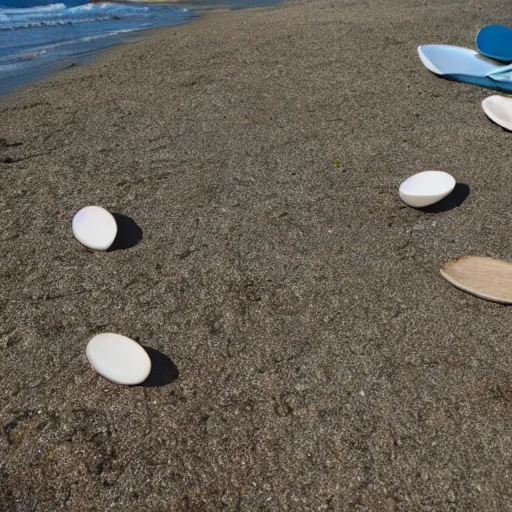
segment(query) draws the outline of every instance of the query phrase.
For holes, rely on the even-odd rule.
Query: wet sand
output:
[[[441,43],[473,46],[477,29],[488,23],[512,24],[508,2],[492,0],[482,9],[477,1],[319,1],[210,16],[189,25],[157,32],[148,40],[113,49],[92,65],[76,67],[0,100],[0,211],[2,219],[0,281],[0,503],[4,511],[394,511],[502,511],[509,507],[512,442],[511,309],[466,295],[443,281],[438,271],[445,260],[469,254],[511,259],[512,195],[510,191],[511,134],[488,121],[479,106],[486,90],[438,79],[422,67],[415,50],[419,43]],[[95,333],[120,332],[149,347],[156,369],[146,386],[126,388],[105,381],[90,369],[85,356],[85,344]],[[72,213],[90,203],[118,212],[123,234],[112,252],[92,253],[72,239]],[[455,196],[426,212],[408,208],[398,200],[397,187],[406,176],[425,169],[447,169],[460,183]]]

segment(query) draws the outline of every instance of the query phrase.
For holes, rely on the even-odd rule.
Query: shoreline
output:
[[[74,57],[70,55],[68,58],[53,62],[50,65],[54,70],[47,73],[38,72],[41,76],[28,79],[9,91],[4,92],[0,92],[0,103],[7,96],[22,88],[45,80],[57,73],[65,72],[72,68],[85,65],[89,65],[99,58],[106,52],[113,50],[122,45],[136,43],[144,39],[161,30],[165,30],[175,28],[199,21],[204,16],[210,13],[216,13],[221,14],[225,12],[230,12],[234,10],[254,10],[272,8],[287,1],[288,0],[281,0],[276,4],[251,7],[246,7],[234,8],[220,5],[216,6],[198,5],[194,6],[186,5],[180,0],[175,2],[171,1],[150,0],[138,2],[141,4],[166,4],[179,6],[188,8],[196,15],[187,22],[172,25],[135,30],[126,34],[117,36],[117,40],[110,45],[106,47],[82,53]],[[132,5],[137,2],[132,2],[120,0],[115,0],[116,3]],[[101,3],[101,0],[97,0],[91,3]]]
[[[188,24],[155,31],[142,41],[109,49],[92,62],[32,83],[0,99],[0,157],[2,230],[0,236],[0,425],[0,501],[7,512],[49,510],[138,512],[143,510],[309,512],[313,510],[504,510],[509,504],[508,452],[512,450],[510,394],[510,309],[469,296],[447,284],[438,272],[444,262],[468,254],[510,259],[510,134],[487,121],[479,106],[488,90],[438,79],[424,69],[416,53],[417,44],[442,43],[470,47],[480,26],[500,20],[512,25],[505,0],[491,0],[483,11],[461,0],[451,3],[384,0],[368,3],[316,0],[265,8],[209,13]],[[159,379],[138,387],[115,386],[91,371],[84,350],[89,339],[101,332],[117,332],[138,341],[159,358]],[[424,169],[445,169],[471,190],[465,201],[436,212],[407,208],[397,195],[401,180]],[[70,228],[73,213],[91,203],[127,218],[126,242],[111,252],[90,252],[75,241]]]
[[[63,41],[53,41],[51,36],[46,36],[48,40],[44,43],[39,42],[34,51],[36,58],[26,59],[37,64],[31,69],[24,67],[18,68],[18,74],[10,76],[8,72],[6,76],[2,76],[2,82],[0,89],[0,97],[7,95],[16,90],[32,83],[36,83],[58,72],[77,66],[85,65],[91,62],[103,52],[120,44],[135,42],[148,36],[153,29],[162,28],[153,20],[153,27],[141,28],[141,22],[136,26],[129,29],[105,30],[85,37],[80,33],[73,39],[68,40],[64,37]],[[37,55],[45,55],[49,50],[51,56],[51,48],[60,46],[66,42],[68,46],[68,51],[50,59],[46,62],[37,60]],[[199,16],[198,12],[192,11],[188,20],[176,18],[167,26],[171,27],[189,23]],[[135,5],[131,2],[114,2],[120,4]],[[8,48],[15,42],[7,40],[6,44]],[[29,46],[26,51],[27,55],[31,55],[32,50]],[[16,58],[16,52],[11,55],[11,59]],[[18,58],[21,59],[25,54],[19,54]],[[28,28],[29,32],[33,29]]]

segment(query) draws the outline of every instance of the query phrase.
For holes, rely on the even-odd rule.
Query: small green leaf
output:
[[[338,168],[344,167],[342,166],[344,165],[341,161],[337,159],[336,158],[333,162],[334,165]]]

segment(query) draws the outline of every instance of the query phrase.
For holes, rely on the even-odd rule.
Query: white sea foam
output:
[[[101,3],[90,3],[68,8],[62,3],[58,3],[42,6],[27,8],[0,8],[0,30],[22,29],[51,26],[59,26],[65,24],[70,24],[83,23],[136,16],[142,16],[150,10],[155,8],[150,6],[118,4],[109,2]]]
[[[26,8],[0,8],[0,12],[7,15],[11,16],[18,15],[30,15],[54,13],[54,12],[66,9],[66,5],[62,3],[55,4],[50,4],[45,6],[41,6]]]
[[[0,57],[0,65],[3,61],[14,60],[21,61],[32,60],[53,51],[68,46],[77,45],[101,39],[129,33],[135,32],[149,28],[151,24],[142,24],[140,27],[128,29],[113,30],[89,36],[82,37],[71,40],[67,40],[36,46],[32,46],[29,51],[20,53],[15,47],[12,51]]]

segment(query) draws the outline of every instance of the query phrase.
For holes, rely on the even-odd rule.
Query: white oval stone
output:
[[[72,228],[75,238],[81,243],[87,247],[97,250],[107,250],[113,243],[117,233],[117,225],[115,219],[112,214],[103,208],[96,206],[87,206],[75,213],[72,222]]]
[[[512,98],[499,95],[493,95],[485,98],[482,102],[482,107],[486,115],[495,123],[508,130],[512,131]]]
[[[142,346],[135,341],[123,335],[112,333],[104,333],[94,336],[89,342],[86,349],[87,357],[94,370],[107,379],[118,384],[129,385],[141,384],[149,375],[151,370],[151,361],[148,354]]]
[[[414,175],[405,180],[399,187],[399,194],[402,200],[408,205],[417,208],[425,207],[433,204],[441,200],[447,196],[454,190],[456,183],[455,179],[449,174],[443,171],[429,170]]]

